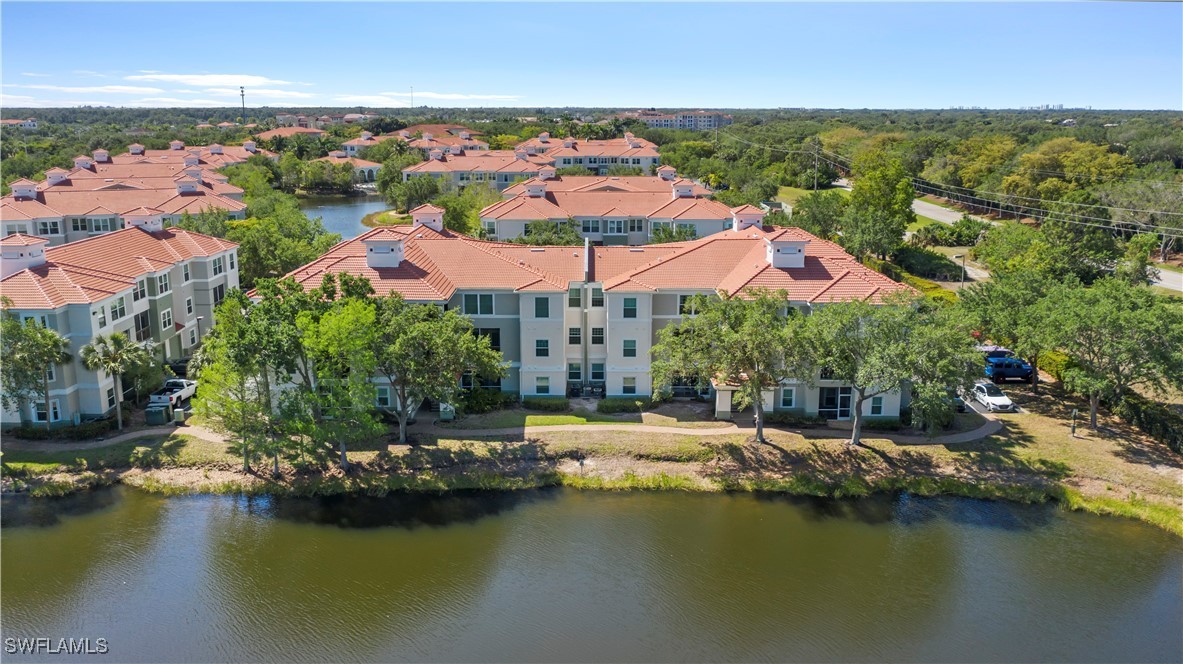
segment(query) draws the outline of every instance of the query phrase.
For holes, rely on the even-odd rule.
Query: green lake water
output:
[[[111,651],[99,661],[704,661],[1181,661],[1183,654],[1183,549],[1180,540],[1139,522],[1060,512],[1055,507],[902,496],[850,501],[810,500],[771,495],[541,491],[305,499],[205,496],[166,498],[119,488],[55,500],[5,497],[0,545],[2,636],[106,639]],[[71,661],[67,655],[43,655],[41,661]],[[5,653],[4,661],[38,659]]]

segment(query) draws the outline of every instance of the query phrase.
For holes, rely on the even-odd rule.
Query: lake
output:
[[[568,490],[306,499],[216,496],[165,498],[117,487],[57,500],[5,497],[0,557],[3,637],[106,638],[110,661],[313,660],[412,661],[834,661],[1179,661],[1183,654],[1183,547],[1177,538],[1139,522],[1063,512],[1054,507],[904,496],[845,501],[788,498],[780,495],[583,492]]]
[[[343,240],[351,239],[371,229],[360,223],[364,216],[373,212],[382,211],[390,208],[381,196],[361,196],[357,197],[313,197],[300,199],[300,207],[310,217],[321,217],[325,227],[329,232],[341,234]]]

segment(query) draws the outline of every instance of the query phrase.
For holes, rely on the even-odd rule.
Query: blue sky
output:
[[[956,106],[1013,107],[1053,103],[1076,107],[1183,110],[1183,3],[1027,3],[715,4],[706,3],[530,4],[110,3],[3,2],[0,6],[3,105],[238,106],[238,85],[246,85],[248,106],[407,106],[412,85],[417,106],[501,106],[943,108]]]

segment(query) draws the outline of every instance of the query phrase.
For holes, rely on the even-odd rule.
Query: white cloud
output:
[[[292,98],[301,99],[312,98],[318,96],[312,93],[291,91],[276,89],[269,89],[247,88],[248,96],[262,97],[280,99]],[[238,97],[240,93],[239,88],[209,88],[202,91],[206,94],[218,96],[229,96]]]
[[[126,76],[125,80],[164,82],[200,87],[258,86],[269,85],[292,85],[287,81],[277,80],[257,75],[235,74],[171,74],[152,71],[145,71],[141,74]]]
[[[26,72],[22,72],[21,75],[28,77],[51,77],[51,75],[46,73]]]
[[[383,107],[400,107],[409,106],[409,102],[406,100],[383,95],[348,95],[335,97],[335,101],[350,105],[363,105]]]
[[[453,93],[423,92],[385,92],[381,95],[392,97],[410,97],[412,96],[424,99],[451,100],[512,100],[521,99],[520,95],[501,95],[479,94]]]
[[[135,86],[109,85],[105,86],[65,86],[45,84],[30,84],[20,85],[12,84],[7,87],[74,93],[107,93],[130,94],[146,94],[162,92],[159,88]]]
[[[108,77],[108,74],[92,70],[79,69],[81,70],[74,70],[70,73],[81,76],[105,78]]]

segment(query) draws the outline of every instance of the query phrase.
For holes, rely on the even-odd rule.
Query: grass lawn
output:
[[[793,205],[803,196],[811,192],[811,190],[794,187],[784,186],[780,186],[776,200],[784,202]],[[837,191],[844,196],[850,196],[850,190],[840,188],[822,189],[821,191]]]
[[[1162,270],[1170,271],[1172,272],[1183,273],[1183,266],[1173,264],[1169,263],[1162,263],[1154,262],[1153,266]]]
[[[362,224],[368,227],[373,227],[399,225],[409,225],[413,221],[411,216],[397,213],[394,209],[367,214],[362,219]]]
[[[554,413],[531,411],[519,408],[469,416],[449,424],[441,425],[446,428],[463,429],[482,429],[515,428],[529,426],[576,425],[609,423],[614,424],[642,424],[680,428],[709,428],[730,426],[730,422],[714,421],[708,408],[691,406],[678,401],[660,405],[656,410],[640,413],[603,414],[578,407],[569,413]]]
[[[953,210],[957,209],[954,205],[943,199],[930,195],[924,195],[919,198],[926,202],[948,209]]]
[[[169,436],[150,436],[121,442],[106,446],[80,450],[24,449],[4,449],[2,460],[5,466],[35,474],[53,472],[59,469],[72,470],[93,470],[107,468],[124,468],[139,464],[147,465],[192,466],[221,463],[234,463],[237,458],[226,449],[226,445],[180,434],[173,434]],[[49,441],[41,446],[47,448],[55,444]],[[63,441],[62,446],[70,445],[68,441]]]
[[[1173,289],[1157,285],[1152,285],[1151,289],[1158,294],[1166,297],[1183,298],[1183,292]]]
[[[943,222],[928,217],[917,214],[916,217],[916,221],[911,224],[909,224],[906,230],[910,232],[914,232],[926,226],[933,224],[939,224]]]

